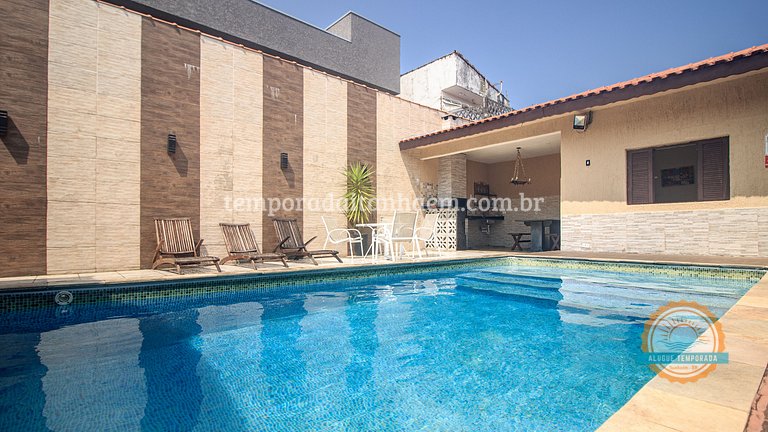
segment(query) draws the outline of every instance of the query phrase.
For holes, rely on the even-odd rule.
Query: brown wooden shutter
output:
[[[652,152],[652,149],[645,149],[643,150],[628,151],[627,156],[627,196],[628,204],[644,204],[653,203]]]
[[[699,200],[707,201],[710,200],[725,200],[729,199],[729,145],[728,138],[719,138],[719,139],[703,141],[699,145]]]

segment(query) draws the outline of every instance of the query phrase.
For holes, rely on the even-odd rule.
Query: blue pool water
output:
[[[683,299],[708,305],[719,317],[755,282],[686,278],[510,266],[501,266],[363,279],[295,288],[262,290],[159,301],[76,306],[68,310],[14,312],[0,324],[0,431],[133,431],[325,431],[348,430],[411,431],[594,430],[654,375],[639,359],[642,324],[658,306]]]

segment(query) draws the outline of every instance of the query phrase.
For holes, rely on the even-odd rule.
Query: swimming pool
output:
[[[402,274],[378,276],[360,271],[335,282],[330,279],[265,287],[247,282],[232,290],[226,281],[205,287],[135,288],[136,295],[100,294],[100,301],[77,303],[93,291],[74,291],[75,302],[68,306],[18,306],[0,315],[0,430],[183,430],[218,431],[261,430],[594,430],[654,375],[639,359],[642,324],[658,306],[682,299],[700,302],[720,316],[764,274],[742,270],[738,278],[719,277],[721,273],[685,273],[660,267],[658,271],[633,272],[611,267],[607,270],[516,265],[514,260],[499,260],[434,270],[424,266]]]

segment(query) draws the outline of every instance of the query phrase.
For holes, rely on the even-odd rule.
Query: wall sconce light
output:
[[[288,153],[282,152],[284,153],[280,153],[280,166],[281,170],[286,170],[288,167]]]
[[[584,114],[580,114],[574,115],[573,124],[573,129],[579,131],[585,131],[592,120],[592,114],[590,110]]]
[[[174,133],[170,133],[168,134],[167,143],[167,151],[169,154],[173,154],[176,152],[177,144],[177,138],[175,134]]]
[[[0,110],[0,136],[4,136],[7,134],[9,125],[9,121],[8,112],[4,110]]]

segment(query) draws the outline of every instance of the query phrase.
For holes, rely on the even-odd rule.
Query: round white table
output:
[[[356,224],[355,227],[360,228],[368,228],[371,232],[371,243],[369,247],[364,254],[364,256],[368,256],[368,254],[372,252],[373,260],[376,261],[378,256],[379,230],[383,228],[391,226],[391,223],[363,223],[359,224]]]

